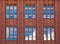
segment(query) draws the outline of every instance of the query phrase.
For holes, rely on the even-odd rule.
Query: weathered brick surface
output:
[[[59,36],[60,32],[60,4],[59,6],[60,2],[59,0],[55,0],[55,4],[53,0],[52,2],[51,0],[50,1],[44,0],[46,1],[40,0],[33,0],[29,1],[23,0],[14,0],[16,1],[12,0],[7,0],[9,1],[5,0],[0,0],[0,44],[60,44],[60,34]],[[18,40],[14,41],[7,41],[5,40],[6,38],[5,39],[6,35],[5,36],[6,30],[5,31],[6,27],[6,26],[17,26],[18,34]],[[36,32],[37,37],[36,35],[36,41],[25,41],[24,36],[25,32],[24,34],[24,27],[27,26],[35,26],[36,28],[37,34]],[[44,4],[48,5],[48,2],[50,4],[54,4],[55,6],[55,18],[53,19],[43,19],[43,6]],[[50,40],[52,41],[44,41],[43,38],[43,26],[55,26],[55,39],[54,41]],[[34,19],[25,19],[24,16],[24,6],[27,4],[31,4],[29,3],[34,4],[35,4],[36,8],[36,18]],[[5,14],[6,16],[5,11],[6,13],[5,8],[5,7],[8,3],[9,5],[12,4],[12,5],[15,4],[17,5],[17,19],[6,19]]]

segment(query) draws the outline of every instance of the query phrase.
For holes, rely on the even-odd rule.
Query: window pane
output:
[[[34,28],[30,27],[29,28],[29,40],[32,40],[32,35],[33,35],[32,31],[34,31],[32,29]]]
[[[9,14],[6,14],[6,18],[9,18]]]
[[[52,27],[52,33],[51,31],[52,40],[54,40],[54,27]]]
[[[28,10],[29,12],[28,6],[25,6],[25,18],[28,18]]]
[[[10,40],[13,40],[13,27],[10,27]]]
[[[43,18],[46,18],[46,14],[44,14]]]
[[[25,10],[28,9],[28,6],[25,6]]]
[[[54,8],[55,7],[51,6],[51,18],[54,18]]]
[[[28,40],[28,35],[29,37],[28,33],[29,33],[28,27],[25,27],[25,40]]]
[[[36,40],[36,29],[37,28],[33,27],[33,40]]]
[[[50,27],[48,27],[48,40],[50,40]]]
[[[46,6],[44,6],[43,9],[43,18],[46,18],[46,12],[47,14],[46,10]]]
[[[9,18],[9,6],[6,6],[6,18]]]
[[[28,11],[30,10],[25,10],[25,14],[28,14]]]
[[[46,10],[46,6],[44,6],[43,9]]]
[[[29,18],[32,18],[32,13],[31,15],[32,11],[32,7],[30,5],[29,8],[29,12],[28,10],[29,16]]]
[[[32,18],[36,18],[36,11],[34,9],[32,13]]]
[[[6,40],[9,40],[9,27],[6,27]]]
[[[50,6],[48,6],[47,9],[47,18],[50,18]]]
[[[10,18],[13,18],[13,6],[10,6]]]
[[[32,7],[30,5],[29,8],[29,14],[31,14]]]
[[[33,14],[33,18],[36,18],[36,16],[37,15]]]
[[[14,6],[14,18],[17,18],[17,8],[18,7]]]
[[[36,10],[35,6],[32,6],[32,12],[31,10],[32,18],[36,18]]]
[[[17,29],[18,28],[14,27],[14,40],[17,40]]]
[[[47,35],[46,28],[45,26],[44,29],[44,39],[45,41],[47,36],[45,35]]]
[[[54,14],[53,15],[52,13],[51,18],[54,18]]]

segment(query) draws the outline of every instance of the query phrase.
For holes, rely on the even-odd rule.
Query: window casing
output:
[[[6,18],[12,18],[10,19],[14,18],[17,18],[17,6],[15,5],[7,5],[6,8]]]
[[[35,27],[25,27],[25,40],[36,40],[36,31]]]
[[[36,7],[32,5],[30,6],[26,5],[28,6],[25,6],[25,18],[36,18]]]
[[[50,27],[44,27],[44,40],[54,40],[54,27],[52,26],[53,27],[48,26]]]
[[[17,40],[17,28],[15,27],[6,27],[6,40]]]
[[[44,5],[43,8],[43,18],[54,18],[54,6],[48,5],[49,6]]]

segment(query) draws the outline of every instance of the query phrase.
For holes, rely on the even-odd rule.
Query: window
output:
[[[13,18],[13,6],[10,6],[10,18]]]
[[[25,40],[36,40],[36,31],[35,27],[25,27]]]
[[[47,18],[50,18],[50,6],[47,6]]]
[[[13,27],[10,27],[10,31],[9,29],[10,33],[10,40],[13,40]]]
[[[11,5],[9,6],[10,5],[6,6],[6,18],[17,18],[17,9],[16,5]]]
[[[26,5],[25,8],[25,18],[35,18],[36,16],[36,7],[34,5],[30,6]]]
[[[45,35],[47,34],[46,27],[44,27],[44,39],[45,41],[47,36]]]
[[[9,40],[9,27],[6,27],[6,40]]]
[[[15,27],[6,27],[6,40],[17,40],[17,28]]]
[[[50,36],[50,27],[47,27],[48,31],[48,39],[49,41],[51,37]]]
[[[54,6],[51,6],[51,18],[54,18]]]
[[[17,8],[15,4],[14,7],[14,18],[17,18]]]
[[[6,6],[6,18],[9,18],[9,6]]]
[[[44,5],[43,8],[43,18],[54,18],[54,6],[48,5],[49,6]]]
[[[54,27],[52,27],[51,37],[53,41],[54,39]]]
[[[44,27],[44,40],[54,40],[54,27],[49,27],[51,26],[47,27]]]
[[[43,12],[44,12],[44,16],[42,17],[46,18],[47,11],[46,10],[46,4],[43,9],[44,9]]]

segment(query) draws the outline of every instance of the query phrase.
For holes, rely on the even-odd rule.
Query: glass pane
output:
[[[54,14],[54,10],[51,10],[51,14]]]
[[[28,40],[28,35],[29,37],[28,33],[29,33],[28,27],[25,27],[25,40]]]
[[[46,6],[44,6],[43,9],[46,10]]]
[[[30,7],[26,6],[25,5],[25,9],[28,9]]]
[[[50,14],[47,14],[47,18],[50,18]]]
[[[37,28],[33,27],[33,40],[36,40],[36,29]]]
[[[10,27],[10,40],[13,40],[13,27]]]
[[[14,40],[17,40],[17,29],[18,28],[14,27]]]
[[[29,18],[32,18],[32,13],[31,15],[32,11],[32,7],[30,5],[29,8],[29,12],[28,10],[29,16]]]
[[[35,6],[31,6],[33,7],[31,8],[35,10],[37,8]]]
[[[51,18],[54,18],[54,14],[51,14]]]
[[[32,40],[32,34],[33,36],[32,30],[33,32],[32,27],[29,27],[29,40]]]
[[[28,10],[25,9],[25,18],[28,18],[28,13],[29,15],[28,11],[30,10],[26,9]]]
[[[36,14],[36,10],[32,10],[32,14]]]
[[[13,18],[13,6],[10,6],[10,18]]]
[[[25,15],[25,18],[28,18],[28,15]]]
[[[6,18],[9,18],[9,14],[6,14]]]
[[[14,6],[14,14],[17,14],[17,8],[18,7]]]
[[[9,18],[9,6],[6,6],[6,18]]]
[[[6,9],[6,14],[9,14],[9,9]]]
[[[14,18],[17,18],[17,15],[14,15]]]
[[[46,14],[44,14],[43,18],[46,18]]]
[[[30,13],[32,13],[32,9],[30,9],[29,12],[29,18],[32,18],[32,14]],[[30,6],[30,8],[31,8],[31,7]]]
[[[32,10],[32,18],[35,18],[36,16],[36,10]]]
[[[48,5],[47,10],[50,10],[50,6],[49,7]]]
[[[28,14],[28,10],[29,12],[28,6],[25,6],[25,14]]]
[[[6,40],[9,40],[9,27],[6,27]]]
[[[44,14],[46,14],[48,12],[45,10],[43,10]]]
[[[51,6],[51,18],[54,18],[54,6]]]
[[[50,27],[48,27],[48,40],[50,40]]]
[[[33,14],[33,18],[36,18],[36,16],[37,15]]]
[[[50,6],[48,6],[47,9],[47,18],[50,18]]]
[[[32,7],[30,5],[29,8],[29,14],[31,14]]]
[[[46,34],[47,36],[46,28],[45,26],[44,29],[44,40],[48,39],[45,37],[47,37]]]
[[[54,40],[54,27],[52,27],[52,33],[51,31],[52,40]]]
[[[47,14],[46,6],[44,6],[43,9],[43,18],[46,18],[46,12]]]

